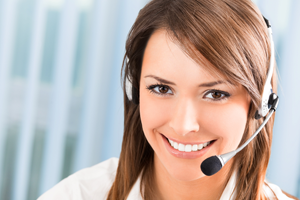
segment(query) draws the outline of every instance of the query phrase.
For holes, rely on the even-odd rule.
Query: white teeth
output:
[[[201,150],[203,148],[203,144],[199,144],[198,146],[198,150]]]
[[[193,145],[192,147],[192,151],[197,151],[198,150],[198,146],[197,145]]]
[[[174,146],[174,142],[170,140],[168,141],[170,142],[172,147]]]
[[[185,152],[191,152],[192,148],[191,149],[191,145],[185,145]]]
[[[178,150],[180,151],[184,151],[185,149],[185,145],[184,145],[180,143],[179,144]]]
[[[205,147],[210,143],[208,142],[206,143],[204,143],[203,146]]]
[[[189,152],[194,151],[198,151],[204,148],[210,144],[210,142],[207,142],[202,144],[196,145],[197,144],[193,145],[189,144],[186,145],[172,141],[173,140],[168,139],[168,140],[170,144],[173,148],[178,150],[181,151]]]
[[[178,143],[174,142],[174,148],[177,149],[178,149]]]

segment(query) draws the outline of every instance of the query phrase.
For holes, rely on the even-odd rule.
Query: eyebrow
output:
[[[212,87],[216,85],[228,83],[230,83],[230,84],[235,86],[235,84],[228,80],[225,81],[221,80],[219,81],[215,81],[211,82],[203,83],[197,86],[200,87]],[[176,85],[176,84],[172,82],[159,77],[154,75],[148,75],[143,78],[149,78],[147,77],[153,78],[164,84],[175,85]]]

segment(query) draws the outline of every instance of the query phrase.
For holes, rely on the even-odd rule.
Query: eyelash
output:
[[[220,101],[227,100],[231,95],[229,93],[215,89],[213,89],[208,91],[207,91],[204,96],[208,96],[206,95],[211,94],[215,92],[217,93],[221,93],[222,97],[217,99],[209,98],[207,98],[211,101]],[[155,88],[160,87],[164,87],[168,89],[169,91],[170,89],[170,87],[166,85],[162,84],[156,84],[148,86],[145,88],[148,89],[150,93],[154,93],[156,95],[163,96],[167,96],[171,94],[165,94],[156,92],[154,89]]]

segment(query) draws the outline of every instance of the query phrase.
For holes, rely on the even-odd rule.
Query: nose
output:
[[[196,105],[192,100],[188,99],[184,100],[182,100],[178,102],[175,106],[174,111],[172,114],[171,119],[169,123],[170,127],[179,135],[185,136],[187,134],[191,132],[198,132],[200,128],[200,125],[197,119],[197,113],[198,113]]]

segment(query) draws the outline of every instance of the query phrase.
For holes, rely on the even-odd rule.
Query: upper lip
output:
[[[202,142],[204,141],[197,142],[193,141],[194,142],[182,142],[172,138],[166,137],[166,136],[162,134],[162,135],[168,139],[172,140],[172,141],[177,143],[180,144],[178,143],[185,145],[189,144],[192,145],[198,144],[196,145],[201,144],[202,144],[213,141],[215,140],[210,140],[206,141]]]

